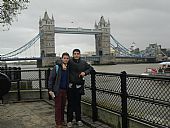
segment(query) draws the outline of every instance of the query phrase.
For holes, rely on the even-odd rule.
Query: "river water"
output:
[[[93,66],[96,71],[99,72],[117,73],[119,73],[123,71],[126,71],[128,75],[129,74],[143,74],[141,73],[145,72],[146,68],[158,68],[160,65],[157,63],[152,63],[148,64],[125,64],[109,65],[98,65]],[[37,69],[36,66],[37,65],[7,65],[10,66],[21,67],[23,69]]]
[[[128,75],[129,74],[141,74],[146,71],[146,68],[158,68],[160,65],[157,63],[153,63],[151,64],[124,64],[110,65],[94,66],[93,66],[96,71],[101,72],[117,73],[119,73],[123,71],[126,71]]]

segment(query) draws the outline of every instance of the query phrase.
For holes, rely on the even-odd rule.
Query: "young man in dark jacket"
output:
[[[50,74],[49,80],[48,82],[48,86],[49,94],[54,98],[55,102],[55,116],[56,128],[62,128],[62,126],[64,123],[64,110],[66,102],[67,92],[68,87],[69,83],[69,72],[68,67],[69,55],[68,53],[64,53],[63,52],[61,61],[62,60],[61,64],[59,64],[55,65]]]
[[[74,112],[75,112],[76,120],[78,126],[83,126],[83,124],[81,120],[81,102],[82,88],[84,85],[84,76],[90,73],[90,72],[93,68],[83,60],[81,60],[80,55],[80,50],[78,49],[74,49],[73,52],[73,57],[69,62],[69,81],[68,96],[67,113],[67,127],[72,127],[73,113]]]

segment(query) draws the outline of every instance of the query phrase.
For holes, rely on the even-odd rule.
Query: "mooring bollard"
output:
[[[0,101],[1,99],[3,104],[3,96],[9,92],[11,85],[11,84],[10,80],[8,76],[0,72]]]

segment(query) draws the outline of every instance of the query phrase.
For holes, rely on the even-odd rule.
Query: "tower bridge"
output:
[[[148,57],[148,53],[133,54],[125,47],[115,39],[113,35],[111,35],[110,30],[110,24],[109,20],[105,21],[103,15],[100,19],[99,24],[95,23],[95,27],[94,29],[82,28],[81,27],[75,28],[55,27],[55,22],[53,16],[50,19],[47,13],[46,11],[43,18],[39,20],[39,33],[32,39],[30,41],[19,48],[11,52],[4,54],[0,56],[0,61],[21,60],[37,60],[39,65],[41,62],[41,66],[45,66],[54,65],[55,62],[57,58],[56,56],[55,47],[55,35],[56,33],[67,34],[83,34],[94,35],[95,39],[96,55],[94,56],[83,57],[83,58],[96,64],[110,64],[124,61],[125,62],[129,61],[129,60],[134,62],[139,60],[145,62],[149,60],[155,61],[158,53],[154,53],[154,56],[152,56]],[[40,56],[38,57],[24,57],[20,58],[17,56],[26,51],[35,45],[38,39],[40,39]],[[111,48],[116,52],[113,53],[111,52]]]
[[[43,17],[45,18],[39,20],[39,32],[44,34],[40,37],[40,49],[42,60],[42,66],[51,65],[52,62],[55,62],[55,55],[56,57],[55,50],[55,37],[54,39],[55,33],[74,34],[84,34],[93,35],[95,36],[96,52],[96,56],[88,57],[92,62],[93,59],[96,63],[103,64],[112,63],[114,58],[114,56],[111,56],[110,51],[110,24],[109,20],[108,22],[105,21],[103,15],[101,18],[99,23],[97,24],[95,24],[95,28],[94,29],[80,28],[82,27],[75,28],[71,28],[55,27],[54,23],[54,19],[53,17],[50,19],[46,11]]]

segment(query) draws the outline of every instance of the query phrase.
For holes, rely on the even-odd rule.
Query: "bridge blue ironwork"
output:
[[[40,33],[37,35],[27,43],[15,50],[6,54],[1,55],[1,60],[10,59],[10,58],[13,59],[11,58],[12,56],[15,60],[16,57],[15,56],[19,54],[20,54],[28,49],[34,44],[36,43],[36,42],[40,37],[43,33]]]
[[[59,27],[55,27],[55,33],[59,33],[70,34],[84,34],[93,35],[98,34],[103,32],[101,30],[93,29],[87,29],[79,27],[77,28],[69,28]]]

